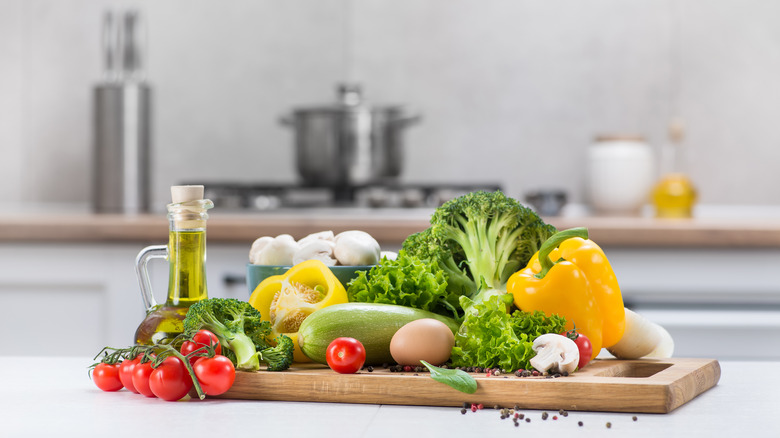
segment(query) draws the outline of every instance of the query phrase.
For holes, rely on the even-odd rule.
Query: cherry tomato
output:
[[[593,347],[588,337],[573,330],[562,334],[573,340],[577,346],[579,351],[579,357],[578,368],[581,369],[589,363],[593,352]]]
[[[219,355],[209,358],[200,358],[193,367],[194,372],[202,389],[206,395],[219,395],[225,393],[232,385],[235,379],[235,369],[231,360],[224,356]]]
[[[178,357],[170,356],[165,359],[159,366],[152,371],[149,377],[149,387],[152,393],[159,398],[168,401],[174,401],[179,400],[188,394],[193,385],[192,380],[184,364]]]
[[[356,339],[348,337],[341,337],[333,340],[329,345],[326,351],[326,361],[330,368],[339,373],[344,374],[348,374],[355,373],[360,370],[364,363],[366,358],[366,354],[365,349],[362,343]]]
[[[186,356],[191,353],[206,345],[213,345],[216,356],[221,354],[221,346],[217,337],[210,331],[203,329],[196,332],[191,341],[187,341],[183,342],[180,351],[182,355]],[[195,363],[196,360],[203,356],[191,356],[189,359],[191,365]]]
[[[92,377],[97,387],[104,391],[108,391],[108,392],[120,390],[124,385],[120,379],[119,368],[119,364],[113,364],[99,363],[94,369],[92,373]]]
[[[119,366],[119,377],[124,387],[134,393],[138,393],[138,391],[133,384],[133,380],[132,379],[134,366],[140,361],[140,356],[133,359],[127,359],[122,362]]]
[[[133,367],[132,374],[133,387],[141,394],[147,397],[155,397],[154,393],[151,391],[149,383],[150,376],[153,370],[150,362],[143,363],[138,363]]]

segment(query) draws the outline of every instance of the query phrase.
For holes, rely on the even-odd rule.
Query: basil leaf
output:
[[[437,381],[445,384],[457,390],[465,393],[472,394],[477,391],[477,383],[475,379],[467,373],[459,369],[447,369],[434,366],[423,360],[419,361],[427,367],[430,372],[432,378]]]

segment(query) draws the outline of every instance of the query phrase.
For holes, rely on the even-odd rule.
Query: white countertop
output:
[[[721,362],[722,375],[718,385],[669,414],[636,414],[637,421],[632,420],[632,414],[614,413],[570,412],[568,417],[541,419],[541,411],[523,410],[533,421],[515,427],[511,420],[501,420],[499,411],[488,409],[462,415],[458,408],[219,400],[166,402],[137,395],[126,390],[110,393],[100,391],[86,375],[91,358],[53,357],[0,357],[0,373],[3,377],[3,396],[0,400],[2,416],[2,437],[37,437],[160,436],[172,433],[176,436],[251,436],[289,438],[309,436],[346,438],[357,437],[500,437],[515,433],[519,436],[622,437],[724,437],[728,436],[777,437],[780,429],[776,416],[780,403],[780,362]]]

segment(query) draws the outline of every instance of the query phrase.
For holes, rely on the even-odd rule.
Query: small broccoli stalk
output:
[[[234,361],[237,369],[248,371],[257,371],[261,365],[257,347],[266,348],[269,344],[266,338],[271,332],[270,323],[262,320],[259,312],[247,302],[230,298],[210,298],[196,303],[191,306],[183,322],[185,332],[193,333],[201,329],[207,329],[215,334],[223,347],[229,349],[233,354],[225,354]]]
[[[294,343],[290,337],[283,335],[279,335],[275,340],[276,346],[263,349],[258,352],[257,356],[261,362],[266,363],[268,371],[279,371],[284,370],[290,367],[293,361]]]

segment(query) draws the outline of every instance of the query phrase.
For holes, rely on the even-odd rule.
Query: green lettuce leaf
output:
[[[357,277],[348,284],[347,292],[349,301],[358,302],[392,304],[416,308],[433,312],[447,316],[457,316],[457,311],[452,299],[448,300],[449,294],[447,290],[447,276],[436,263],[417,258],[408,254],[404,251],[400,251],[397,258],[393,260],[385,258],[368,272],[359,272]]]
[[[509,372],[519,369],[530,369],[529,361],[536,354],[532,349],[534,339],[544,333],[562,333],[565,325],[565,319],[557,315],[548,316],[539,311],[533,313],[518,311],[508,314],[505,307],[511,303],[512,295],[506,294],[502,296],[493,296],[480,303],[474,305],[466,316],[455,338],[455,345],[452,350],[451,361],[453,366],[466,367],[499,368],[504,371]],[[469,300],[464,297],[462,301]]]

